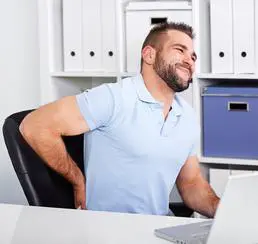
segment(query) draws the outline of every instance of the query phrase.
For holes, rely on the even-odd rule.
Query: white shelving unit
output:
[[[128,2],[140,2],[136,0],[116,0],[116,7],[115,11],[116,19],[116,34],[115,38],[117,45],[115,52],[116,54],[116,71],[111,72],[100,70],[96,70],[80,72],[64,72],[63,36],[62,15],[62,0],[38,0],[39,18],[40,59],[40,70],[41,98],[41,103],[44,104],[64,96],[69,95],[76,94],[82,90],[107,82],[115,82],[125,77],[135,75],[135,72],[126,72],[125,43],[125,7]],[[190,92],[191,94],[191,87],[187,93],[186,91],[186,98]],[[104,0],[107,1],[114,1],[112,0]]]
[[[193,79],[193,95],[194,107],[197,113],[201,128],[203,128],[202,121],[203,116],[202,111],[202,101],[201,92],[203,88],[209,85],[214,85],[221,82],[237,83],[241,80],[247,80],[255,85],[258,81],[258,67],[256,64],[256,70],[254,74],[216,74],[212,73],[211,54],[211,33],[209,11],[210,13],[210,0],[192,0],[193,14],[193,26],[196,32],[195,47],[198,58],[196,66],[197,68],[196,73]],[[199,155],[202,172],[210,182],[215,191],[219,185],[220,193],[223,193],[227,179],[229,175],[245,173],[251,173],[258,170],[258,160],[252,159],[227,158],[209,157],[203,156],[203,140],[202,142],[203,132],[201,129]],[[256,53],[256,58],[258,58],[257,51],[257,47],[256,50],[252,50]],[[196,213],[195,217],[200,217],[200,215]],[[213,119],[217,119],[215,113]],[[256,38],[258,32],[256,30]]]
[[[240,80],[249,80],[255,83],[257,81],[258,85],[258,67],[256,67],[256,72],[253,74],[215,74],[211,73],[211,58],[210,23],[209,11],[210,7],[210,0],[192,0],[193,12],[193,18],[194,22],[193,26],[195,30],[196,34],[195,45],[196,51],[199,57],[198,58],[196,74],[193,80],[194,88],[194,107],[198,115],[199,121],[202,126],[202,105],[201,96],[200,92],[204,86],[218,83],[222,80],[232,82]],[[207,167],[212,167],[217,164],[221,165],[234,167],[234,165],[243,166],[244,169],[246,165],[258,166],[258,160],[247,159],[227,158],[223,158],[203,157],[202,151],[202,147],[200,146],[199,156],[202,163]],[[201,139],[203,135],[200,135]],[[202,140],[201,141],[201,145],[202,145]]]
[[[62,25],[62,0],[38,0],[39,19],[40,63],[41,104],[44,104],[57,99],[63,96],[76,94],[85,89],[107,82],[115,82],[124,77],[135,75],[134,74],[125,72],[125,34],[124,11],[124,4],[130,1],[124,0],[116,0],[116,19],[117,65],[116,72],[91,71],[89,72],[64,72],[63,58]],[[201,89],[207,85],[214,84],[223,80],[237,80],[244,79],[253,80],[258,82],[258,70],[253,74],[211,74],[211,54],[210,33],[209,0],[192,0],[192,8],[193,26],[196,34],[195,43],[195,49],[198,56],[196,67],[197,67],[192,86],[193,106],[196,111],[202,129],[202,112]],[[202,169],[207,178],[209,177],[208,172],[210,168],[232,168],[254,170],[258,170],[258,160],[251,160],[224,158],[211,158],[203,157],[202,150],[202,146],[199,147],[199,153]],[[202,144],[202,135],[200,135],[201,146]],[[258,47],[256,53],[258,54]]]
[[[115,12],[116,18],[116,34],[115,39],[118,44],[115,51],[117,58],[116,62],[117,64],[116,71],[109,72],[101,70],[80,72],[64,72],[63,47],[62,6],[62,0],[38,0],[39,24],[39,39],[40,41],[39,45],[40,51],[40,73],[41,95],[41,104],[44,104],[60,98],[67,95],[74,95],[84,90],[98,85],[102,83],[111,82],[115,82],[124,77],[131,75],[122,72],[124,64],[124,48],[123,7],[127,0],[117,0]],[[91,28],[95,28],[93,22]]]

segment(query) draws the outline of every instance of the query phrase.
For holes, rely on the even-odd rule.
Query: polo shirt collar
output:
[[[182,106],[180,105],[179,98],[177,94],[175,94],[174,99],[173,99],[171,107],[172,107],[172,111],[174,111],[174,113],[176,116],[180,116],[182,113]]]
[[[145,85],[143,78],[141,74],[138,75],[134,77],[134,82],[136,87],[136,91],[139,99],[140,100],[147,103],[154,104],[158,104],[163,107],[163,103],[156,100],[153,97],[150,93]],[[180,116],[182,113],[182,108],[178,100],[178,97],[176,93],[175,95],[171,105],[173,113],[177,116]]]
[[[163,104],[155,100],[146,87],[142,76],[141,73],[134,78],[134,82],[136,87],[136,91],[139,99],[142,101],[148,103],[161,104]]]

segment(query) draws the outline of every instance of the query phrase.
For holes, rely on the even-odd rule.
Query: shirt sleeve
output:
[[[193,130],[195,132],[193,136],[193,143],[189,154],[189,158],[191,156],[196,156],[197,154],[198,149],[200,145],[200,127],[198,125],[197,121],[195,121],[195,126]]]
[[[199,146],[198,140],[196,140],[195,143],[193,143],[192,147],[189,154],[189,158],[191,156],[196,156],[197,154],[198,144]]]
[[[114,95],[112,92],[111,87],[106,84],[104,84],[97,87],[90,89],[89,89],[82,93],[77,95],[76,96],[77,103],[79,107],[81,113],[88,125],[90,129],[90,131],[103,126],[107,126],[111,119],[113,115],[115,103],[114,100]]]

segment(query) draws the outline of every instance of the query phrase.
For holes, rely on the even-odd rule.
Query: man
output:
[[[217,207],[219,199],[201,174],[196,153],[196,147],[199,129],[192,109],[177,93],[188,88],[194,70],[196,55],[193,49],[193,37],[192,28],[184,24],[172,23],[156,25],[150,32],[143,44],[141,74],[134,77],[125,79],[118,83],[102,85],[76,96],[66,97],[41,107],[27,116],[23,121],[20,127],[20,131],[28,142],[50,167],[67,179],[74,187],[75,206],[85,209],[164,215],[168,214],[169,193],[176,183],[183,200],[189,207],[209,217],[213,217]],[[61,138],[62,135],[75,135],[85,133],[85,171],[86,179],[68,154]]]

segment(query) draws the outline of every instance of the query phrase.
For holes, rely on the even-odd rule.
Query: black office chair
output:
[[[29,204],[35,206],[70,208],[74,208],[74,201],[72,185],[62,177],[47,166],[43,161],[33,150],[24,139],[19,131],[19,126],[24,117],[34,110],[27,110],[10,115],[4,122],[3,129],[4,138],[13,166],[21,185]],[[75,136],[67,136],[63,138],[67,151],[84,174],[83,151],[83,134]],[[170,206],[175,215],[188,217],[194,212],[188,208],[182,203],[171,203]]]

